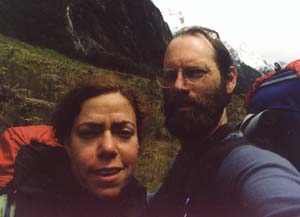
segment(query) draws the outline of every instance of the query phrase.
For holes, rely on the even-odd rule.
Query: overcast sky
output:
[[[299,0],[208,0],[152,0],[155,5],[161,10],[167,23],[173,28],[181,23],[176,16],[166,16],[170,12],[175,13],[180,11],[184,18],[184,25],[199,25],[209,27],[218,31],[222,40],[225,40],[234,47],[238,47],[245,42],[250,49],[271,63],[276,61],[283,60],[288,62],[293,60],[300,59],[300,23]]]

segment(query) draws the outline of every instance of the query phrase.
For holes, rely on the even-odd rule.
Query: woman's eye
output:
[[[126,129],[122,129],[117,132],[119,137],[126,139],[127,139],[131,138],[134,134],[135,133],[131,130]]]

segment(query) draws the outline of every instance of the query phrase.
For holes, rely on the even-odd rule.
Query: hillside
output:
[[[165,170],[175,155],[178,149],[178,143],[168,135],[167,131],[162,127],[163,117],[161,113],[162,97],[160,90],[155,82],[145,78],[94,67],[66,57],[51,50],[38,48],[16,40],[0,35],[0,133],[7,127],[22,125],[49,123],[49,118],[57,100],[74,82],[79,76],[83,76],[87,73],[108,74],[106,73],[118,74],[138,90],[141,94],[145,102],[146,114],[145,132],[147,132],[140,151],[140,158],[137,175],[142,182],[146,184],[149,190],[156,189],[162,178]],[[233,101],[229,107],[229,115],[233,125],[239,122],[243,116],[242,99],[240,95],[233,96]]]

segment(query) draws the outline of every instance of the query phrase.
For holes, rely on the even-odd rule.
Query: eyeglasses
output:
[[[203,67],[192,66],[194,67],[186,67],[178,69],[169,68],[165,68],[161,70],[162,72],[161,71],[162,76],[156,76],[156,80],[158,84],[161,88],[170,88],[174,85],[178,75],[178,71],[181,70],[183,78],[187,84],[189,83],[194,84],[202,80],[210,71],[211,70],[207,67],[203,68]]]

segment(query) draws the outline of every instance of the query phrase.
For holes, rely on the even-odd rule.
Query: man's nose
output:
[[[115,141],[111,132],[112,131],[105,131],[103,134],[103,138],[99,140],[98,155],[100,159],[105,160],[110,160],[116,157],[118,152],[117,151],[117,147]]]
[[[176,79],[174,83],[174,89],[181,90],[187,90],[187,86],[185,80],[185,78],[184,78],[182,70],[178,70]]]

